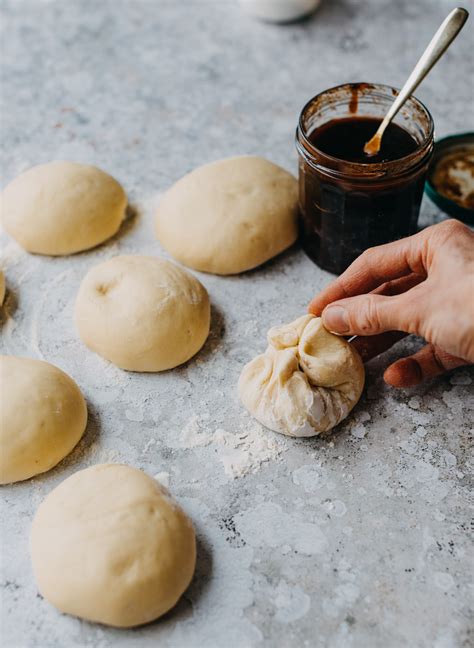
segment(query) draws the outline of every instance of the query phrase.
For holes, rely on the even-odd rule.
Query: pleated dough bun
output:
[[[192,522],[161,485],[138,469],[118,464],[103,464],[93,466],[75,473],[50,492],[36,512],[31,531],[31,552],[34,574],[41,594],[60,611],[88,620],[119,627],[130,627],[147,623],[161,616],[174,606],[190,582],[194,572],[196,557],[195,535]]]
[[[5,229],[26,251],[47,255],[66,255],[92,248],[103,242],[117,232],[123,220],[127,203],[125,192],[117,181],[99,168],[68,161],[56,161],[31,168],[14,179],[4,190],[1,197],[1,218]]]
[[[210,303],[206,289],[194,276],[171,262],[153,257],[124,255],[112,258],[92,268],[82,281],[75,305],[75,320],[81,339],[92,350],[121,368],[132,371],[155,372],[173,368],[187,361],[201,349],[209,333],[210,323]]]
[[[269,345],[266,351],[249,362],[244,368],[239,379],[239,392],[241,400],[250,413],[262,424],[272,430],[289,436],[300,437],[312,436],[328,431],[346,418],[359,399],[364,386],[365,370],[359,354],[346,340],[327,331],[322,324],[322,319],[306,314],[288,325],[271,328],[267,336]]]
[[[280,167],[262,158],[247,156],[241,156],[218,161],[200,167],[182,178],[167,191],[158,208],[155,221],[156,235],[163,247],[176,259],[185,265],[200,271],[223,275],[240,273],[258,266],[281,252],[294,243],[297,237],[298,195],[298,186],[296,178]]]
[[[87,421],[87,407],[80,390],[74,381],[65,373],[58,368],[46,362],[33,359],[10,356],[0,356],[0,381],[1,387],[0,410],[0,484],[25,480],[50,469],[62,460],[77,444],[84,432]]]

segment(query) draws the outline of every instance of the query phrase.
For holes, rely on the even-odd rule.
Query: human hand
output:
[[[474,232],[457,220],[448,220],[404,239],[366,250],[346,271],[313,299],[309,306],[309,312],[321,316],[325,327],[334,333],[360,336],[353,341],[365,361],[389,348],[406,334],[415,334],[424,337],[428,344],[412,356],[398,360],[386,369],[383,377],[387,383],[397,387],[409,387],[452,369],[474,362]]]

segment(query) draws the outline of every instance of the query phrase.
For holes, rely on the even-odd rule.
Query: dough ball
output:
[[[0,270],[0,307],[1,305],[2,307],[5,296],[6,290],[5,277],[3,271]]]
[[[191,521],[161,485],[138,469],[118,464],[100,464],[77,472],[65,480],[49,494],[39,507],[33,521],[31,535],[31,553],[34,573],[41,594],[60,611],[88,620],[119,627],[129,627],[147,623],[158,618],[174,606],[192,579],[196,558],[195,535]]]
[[[75,306],[75,318],[80,337],[89,348],[121,368],[126,370],[147,372],[162,371],[184,363],[199,351],[208,336],[210,327],[210,305],[207,291],[197,279],[171,262],[153,257],[139,256],[118,256],[92,268],[82,281]]]
[[[267,336],[269,345],[266,351],[245,365],[239,380],[239,392],[241,400],[250,413],[261,423],[272,430],[289,436],[300,437],[312,436],[328,431],[346,418],[359,399],[363,389],[365,373],[362,361],[358,353],[346,340],[327,331],[322,324],[322,320],[311,315],[306,315],[287,325],[270,329]]]
[[[46,164],[36,166],[18,176],[3,190],[1,211],[3,224],[10,235],[25,249],[30,252],[48,255],[67,255],[94,247],[107,239],[117,232],[124,217],[127,201],[126,195],[120,184],[108,174],[96,167],[63,161],[56,161]]]
[[[242,156],[219,161],[201,167],[183,177],[166,192],[158,208],[156,219],[156,235],[162,245],[172,256],[185,265],[201,271],[224,275],[240,273],[258,266],[281,252],[294,243],[297,237],[298,195],[297,180],[285,170],[266,160],[258,157]]]
[[[24,480],[49,470],[57,464],[73,449],[80,439],[85,429],[87,421],[87,410],[85,401],[76,383],[64,372],[49,363],[33,359],[10,356],[0,356],[0,382],[2,389],[0,404],[0,484]]]

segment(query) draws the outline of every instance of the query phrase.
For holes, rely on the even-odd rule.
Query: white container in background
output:
[[[313,12],[320,4],[320,0],[240,0],[240,4],[245,11],[260,19],[271,22],[282,23],[294,21],[304,17]]]

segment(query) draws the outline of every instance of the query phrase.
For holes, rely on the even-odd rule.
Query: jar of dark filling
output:
[[[425,178],[433,148],[433,122],[430,114],[423,104],[413,97],[408,100],[385,132],[380,153],[371,159],[363,153],[364,144],[372,137],[399,90],[380,84],[356,83],[339,86],[326,91],[312,98],[302,110],[296,136],[296,142],[299,155],[299,191],[302,245],[308,256],[322,268],[331,272],[340,273],[367,248],[410,235],[416,231]]]

